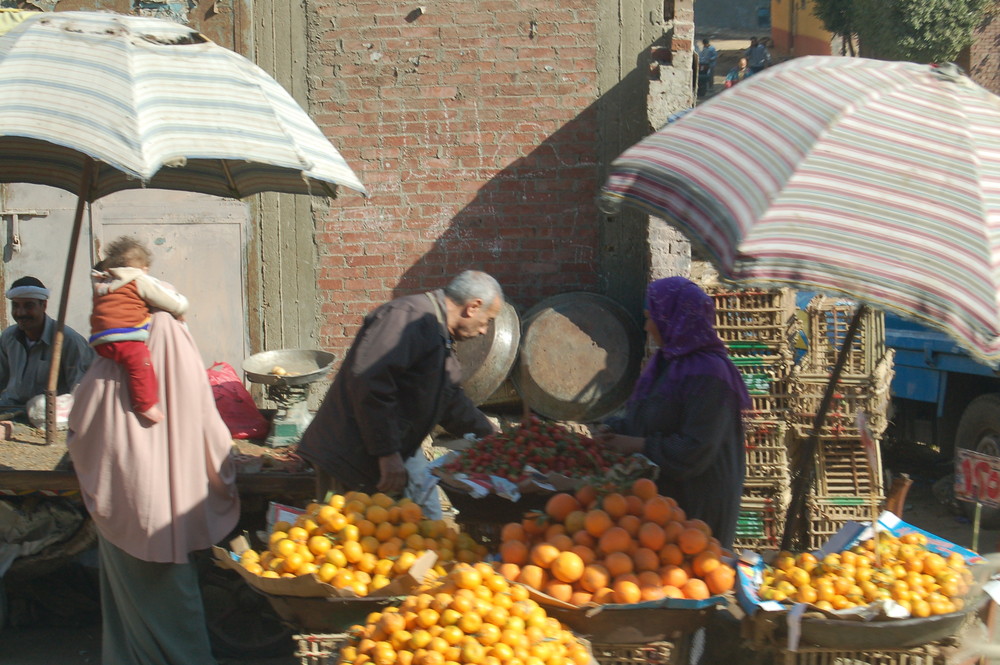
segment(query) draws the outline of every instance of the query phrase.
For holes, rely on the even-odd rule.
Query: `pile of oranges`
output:
[[[485,563],[458,564],[446,576],[418,589],[398,606],[369,614],[365,625],[352,628],[352,640],[341,649],[339,663],[357,665],[441,665],[450,664],[503,665],[516,662],[549,665],[585,665],[591,661],[587,648],[528,596],[528,590],[521,585],[511,584]]]
[[[735,580],[735,570],[721,559],[722,550],[707,524],[701,520],[688,519],[674,499],[659,495],[654,481],[645,478],[634,481],[627,491],[612,491],[600,496],[596,487],[584,486],[574,494],[558,493],[547,502],[544,512],[528,513],[522,521],[506,524],[501,531],[499,571],[506,577],[539,590],[559,600],[577,605],[617,603],[628,604],[671,597],[677,598],[702,599],[731,590]]]
[[[407,573],[418,558],[430,549],[437,553],[437,573],[442,574],[445,566],[455,561],[473,562],[482,560],[488,551],[466,534],[461,534],[442,520],[426,520],[419,505],[406,498],[396,500],[383,493],[348,492],[344,495],[333,495],[326,504],[313,503],[292,523],[278,522],[269,536],[268,548],[261,552],[250,549],[241,554],[240,563],[246,570],[263,577],[293,577],[313,574],[321,581],[342,589],[351,589],[359,596],[366,596],[386,586],[395,578]]]
[[[963,596],[968,592],[973,575],[959,553],[952,553],[946,557],[926,549],[927,539],[923,534],[909,533],[898,537],[885,531],[878,533],[878,538],[866,540],[845,551],[828,554],[819,561],[813,554],[781,552],[765,574],[758,594],[765,600],[809,603],[820,609],[839,610],[862,606],[881,599],[891,599],[904,607],[916,618],[955,612],[964,606]]]

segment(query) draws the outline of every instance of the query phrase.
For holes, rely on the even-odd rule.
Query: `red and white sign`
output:
[[[955,480],[954,493],[957,499],[972,502],[976,502],[995,507],[1000,507],[1000,458],[987,455],[966,449],[956,449]]]

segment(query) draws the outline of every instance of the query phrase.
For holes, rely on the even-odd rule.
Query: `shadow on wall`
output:
[[[434,238],[433,245],[401,276],[393,297],[442,286],[464,269],[481,269],[497,277],[507,296],[522,312],[544,298],[569,291],[591,291],[613,296],[616,291],[627,295],[617,299],[629,310],[639,310],[647,273],[646,216],[626,214],[610,219],[600,214],[595,200],[613,159],[652,130],[646,115],[650,62],[647,58],[610,90],[551,135],[537,137],[537,146],[528,155],[518,156],[518,146],[534,140],[532,135],[548,124],[546,118],[559,114],[560,93],[535,99],[525,98],[523,120],[515,121],[496,111],[483,118],[480,133],[456,136],[453,145],[441,147],[450,155],[469,155],[468,159],[428,160],[426,169],[440,168],[453,178],[423,181],[405,197],[418,220],[427,216],[420,214],[421,192],[438,188],[453,192],[453,182],[478,188],[473,199],[449,218],[443,218],[422,231],[426,238]],[[572,96],[578,85],[591,85],[569,71],[561,77],[561,94]],[[479,173],[507,163],[484,184]],[[448,205],[429,200],[427,206],[448,216]],[[643,53],[651,53],[662,45],[654,44]],[[454,163],[470,166],[455,170]]]

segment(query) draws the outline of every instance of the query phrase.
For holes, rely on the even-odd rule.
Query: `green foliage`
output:
[[[814,0],[813,7],[813,14],[822,21],[826,30],[834,34],[847,38],[854,33],[853,22],[854,0]]]
[[[866,54],[883,59],[922,62],[946,62],[954,60],[964,47],[972,43],[974,30],[981,24],[986,9],[992,4],[991,0],[844,0],[851,3],[855,30]]]

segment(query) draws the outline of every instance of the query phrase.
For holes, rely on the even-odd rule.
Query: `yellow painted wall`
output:
[[[820,20],[812,14],[812,0],[771,0],[771,18],[774,56],[793,57],[808,55],[831,55],[831,43],[832,35],[824,29]]]

